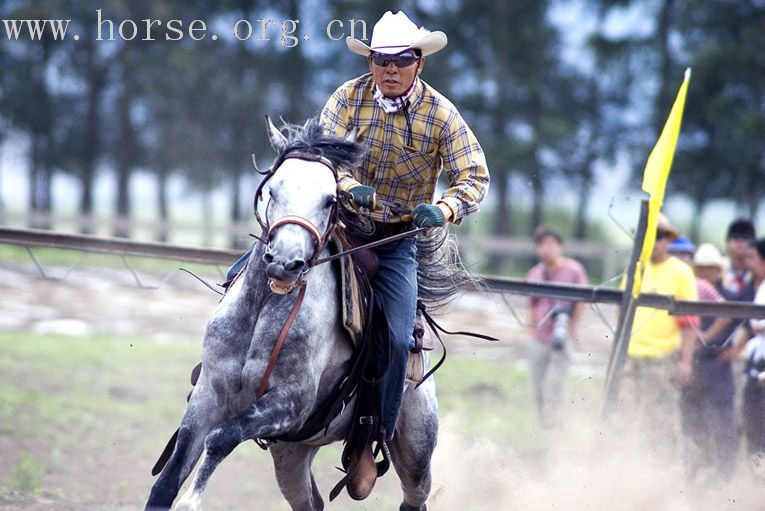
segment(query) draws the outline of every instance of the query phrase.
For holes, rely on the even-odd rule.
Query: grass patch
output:
[[[12,467],[6,483],[7,487],[10,491],[18,492],[25,495],[35,495],[39,493],[42,487],[42,481],[45,470],[43,464],[34,458],[26,454],[22,454]]]
[[[81,338],[23,332],[0,333],[0,443],[12,448],[8,460],[19,459],[13,467],[0,467],[0,477],[5,491],[34,493],[42,488],[58,500],[80,506],[121,502],[140,507],[153,480],[147,473],[183,414],[190,370],[198,362],[202,347],[193,342],[160,342],[142,338],[97,336]],[[497,444],[526,451],[535,441],[536,423],[527,373],[502,361],[452,355],[435,377],[442,417],[450,417],[443,425],[451,435],[489,438]],[[255,499],[269,509],[285,509],[273,480],[270,459],[250,442],[245,442],[223,463],[213,479],[206,506],[213,510],[239,506],[242,498]],[[323,489],[330,488],[339,478],[333,467],[339,464],[340,443],[321,451],[314,465]],[[396,507],[399,497],[396,479],[388,476],[378,496],[380,508]],[[335,503],[337,510],[358,509],[353,503]]]

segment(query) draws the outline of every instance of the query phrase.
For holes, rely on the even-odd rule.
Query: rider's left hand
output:
[[[412,220],[415,226],[420,227],[439,227],[445,225],[447,220],[445,215],[441,208],[436,205],[423,203],[414,208],[412,212]]]

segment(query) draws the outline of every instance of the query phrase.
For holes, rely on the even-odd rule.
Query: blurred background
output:
[[[333,89],[367,70],[365,60],[349,53],[340,35],[348,35],[352,20],[365,20],[367,40],[377,19],[388,9],[402,8],[419,24],[448,33],[449,46],[427,60],[423,78],[452,100],[469,122],[487,153],[493,183],[482,213],[461,227],[461,234],[472,238],[482,257],[471,257],[481,272],[522,273],[530,262],[528,236],[539,223],[551,223],[576,242],[568,252],[587,261],[594,276],[613,276],[602,257],[605,246],[630,244],[621,226],[633,226],[637,210],[638,186],[647,155],[657,138],[686,67],[694,68],[680,142],[669,184],[667,211],[694,240],[721,243],[727,223],[739,213],[762,220],[758,184],[765,176],[765,146],[761,143],[765,120],[765,4],[761,1],[611,0],[415,1],[233,0],[220,1],[4,0],[0,6],[0,108],[0,223],[214,246],[243,247],[252,228],[251,199],[257,180],[249,156],[257,153],[261,167],[268,167],[273,155],[265,138],[264,114],[295,123],[317,114]],[[6,20],[69,19],[67,35],[61,41],[48,30],[36,41],[24,30],[14,38]],[[208,35],[201,41],[191,40],[186,27],[195,19],[205,21]],[[165,41],[168,20],[180,20],[185,35],[181,41]],[[233,35],[237,20],[248,20],[254,33],[246,42]],[[139,32],[130,42],[119,38],[120,22],[133,21]],[[281,40],[283,20],[299,20],[298,26],[285,27],[299,40]],[[146,41],[146,19],[164,22],[152,28],[154,41]],[[116,40],[108,41],[107,26],[99,22],[111,20]],[[277,19],[262,35],[259,19]],[[344,23],[333,26],[331,39],[326,26],[334,19]],[[364,37],[361,24],[355,23],[356,37]]]

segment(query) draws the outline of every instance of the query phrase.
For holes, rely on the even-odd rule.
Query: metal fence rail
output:
[[[619,289],[569,284],[558,284],[547,282],[531,282],[519,279],[496,277],[485,277],[484,281],[489,289],[494,292],[503,292],[535,296],[542,296],[560,299],[593,303],[620,304],[622,300],[623,291]],[[765,305],[756,305],[749,302],[721,302],[689,301],[677,300],[670,296],[655,294],[640,294],[636,305],[667,310],[670,314],[680,315],[721,316],[737,318],[765,318]]]
[[[43,247],[126,256],[135,256],[166,259],[216,265],[230,265],[241,255],[241,251],[173,245],[153,242],[139,242],[123,239],[59,233],[43,230],[0,227],[0,243],[29,247]]]
[[[43,247],[126,256],[148,257],[226,266],[231,264],[241,255],[241,251],[182,246],[151,242],[139,242],[122,239],[59,233],[43,230],[0,227],[0,243],[22,246],[28,248]],[[545,282],[529,282],[521,279],[488,276],[483,279],[490,292],[530,295],[593,303],[620,304],[623,296],[622,290],[597,286],[586,286]],[[765,306],[744,302],[712,302],[675,300],[672,296],[652,294],[641,294],[637,302],[639,306],[663,309],[674,315],[697,315],[724,316],[738,318],[765,318]]]

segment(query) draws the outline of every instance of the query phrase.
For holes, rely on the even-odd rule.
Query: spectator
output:
[[[702,317],[700,325],[702,332],[697,336],[693,357],[693,369],[689,384],[682,388],[680,405],[682,429],[686,436],[686,464],[689,478],[695,478],[703,468],[715,471],[718,477],[727,480],[734,475],[738,446],[738,436],[735,413],[735,384],[730,361],[719,360],[718,355],[738,325],[727,318],[708,317]],[[722,289],[722,256],[713,245],[703,244],[694,252],[693,244],[680,236],[670,247],[670,253],[693,265],[696,275],[696,286],[699,300],[721,302],[732,297],[727,290]]]
[[[742,402],[743,427],[748,447],[749,454],[760,459],[765,455],[765,319],[756,319],[749,322],[754,335],[746,346],[746,382]],[[765,305],[765,237],[753,242],[754,250],[748,266],[752,273],[753,282],[756,286],[755,304]]]
[[[542,297],[533,297],[530,302],[535,339],[530,346],[529,358],[533,388],[540,424],[546,430],[559,424],[564,385],[569,363],[571,341],[576,338],[576,330],[582,311],[582,304]],[[540,260],[529,272],[527,277],[529,281],[555,282],[577,284],[587,284],[587,273],[579,261],[563,256],[563,239],[559,232],[547,226],[541,226],[535,230],[534,239],[536,252]]]
[[[653,433],[652,443],[666,454],[671,454],[677,442],[679,427],[679,388],[688,384],[692,371],[692,357],[695,340],[694,328],[698,323],[698,317],[674,317],[664,310],[638,307],[636,311],[628,351],[628,358],[625,370],[625,388],[623,403],[629,402],[630,408],[636,410],[644,431]],[[641,292],[669,295],[681,300],[697,300],[697,295],[694,275],[690,267],[669,253],[669,245],[678,237],[678,231],[664,215],[660,215],[653,252],[645,268],[642,279]]]
[[[747,285],[751,283],[751,274],[747,267],[747,255],[749,243],[753,241],[756,237],[755,230],[753,224],[749,219],[743,218],[739,218],[732,222],[729,226],[726,237],[726,247],[728,255],[730,258],[730,268],[726,271],[724,280],[726,287],[736,295],[740,295]]]

